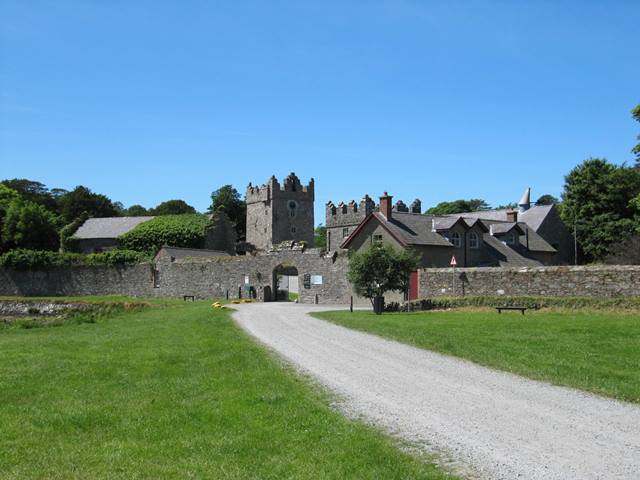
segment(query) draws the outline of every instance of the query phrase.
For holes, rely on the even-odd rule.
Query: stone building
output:
[[[153,216],[139,216],[137,217],[121,217],[91,218],[87,219],[76,231],[73,236],[77,243],[78,250],[82,253],[98,253],[116,248],[119,244],[118,237],[132,230],[140,224],[153,219]]]
[[[520,201],[519,210],[496,210],[446,215],[422,215],[420,201],[416,199],[409,208],[400,200],[393,205],[391,196],[385,193],[380,199],[378,208],[367,202],[367,214],[356,212],[352,201],[349,205],[340,204],[336,208],[331,201],[327,204],[326,217],[328,247],[330,251],[341,249],[362,250],[378,242],[401,248],[411,248],[420,254],[422,267],[448,267],[454,255],[459,267],[515,267],[569,264],[571,236],[553,206],[531,206],[530,201],[530,191],[528,190]]]
[[[313,245],[314,237],[314,180],[310,178],[309,185],[303,186],[294,172],[287,176],[281,185],[273,175],[263,186],[254,186],[250,183],[246,190],[247,218],[246,228],[247,244],[258,250],[268,250],[273,246],[286,241],[298,241]]]

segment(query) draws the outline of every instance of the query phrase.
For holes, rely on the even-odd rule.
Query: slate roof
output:
[[[515,222],[494,222],[496,223],[491,223],[490,228],[490,232],[494,235],[504,234],[509,232],[514,229],[517,229],[517,233],[520,234],[524,233],[524,230]]]
[[[87,219],[76,231],[73,237],[81,239],[98,239],[115,238],[134,229],[137,225],[155,218],[152,216],[140,216],[138,217],[116,217],[94,218]]]
[[[411,245],[426,245],[452,247],[452,244],[443,236],[432,230],[432,221],[437,217],[410,213],[394,212],[391,220],[387,220],[381,213],[375,211],[374,215],[387,227],[394,233],[402,239],[404,244]]]
[[[225,256],[231,256],[227,252],[216,250],[198,249],[163,246],[156,256],[157,257],[162,254],[172,257],[172,260],[182,260],[186,258],[207,258]]]
[[[483,235],[483,240],[487,248],[491,250],[491,254],[496,260],[500,266],[508,266],[512,267],[523,266],[540,266],[543,264],[536,260],[526,257],[511,246],[507,245],[497,238],[487,233]]]
[[[524,212],[518,212],[518,222],[520,223],[524,222],[534,230],[538,231],[540,227],[553,207],[553,205],[535,205]],[[458,217],[462,216],[466,219],[474,218],[478,219],[496,221],[507,221],[507,212],[514,211],[510,209],[501,209],[499,210],[493,210],[469,212],[454,214],[447,214],[447,216],[454,217]]]

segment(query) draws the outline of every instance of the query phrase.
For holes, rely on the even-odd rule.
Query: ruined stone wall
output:
[[[640,266],[552,266],[547,267],[501,268],[461,268],[454,271],[450,268],[438,269],[420,269],[419,274],[419,298],[437,296],[468,295],[506,295],[611,297],[622,296],[640,296]]]

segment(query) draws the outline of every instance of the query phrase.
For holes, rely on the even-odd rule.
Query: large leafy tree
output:
[[[636,156],[636,168],[640,167],[640,143],[639,143],[633,148],[633,152]],[[633,109],[632,113],[633,117],[636,121],[640,122],[640,104]],[[637,139],[640,140],[640,135],[638,135]]]
[[[12,201],[7,209],[2,228],[2,243],[11,248],[23,248],[43,250],[56,250],[58,246],[58,233],[59,221],[58,217],[43,206],[36,203],[19,198]]]
[[[115,204],[105,195],[95,193],[86,187],[78,185],[75,189],[62,195],[59,199],[59,203],[61,208],[61,215],[66,223],[71,222],[85,212],[91,217],[106,217],[119,216],[119,211]]]
[[[197,213],[194,207],[188,204],[184,201],[179,199],[173,199],[161,203],[157,206],[155,208],[151,209],[149,213],[156,216],[163,215],[172,215],[189,214],[193,214]]]
[[[150,215],[148,210],[144,207],[143,206],[138,204],[135,204],[131,206],[125,211],[125,216],[146,216]]]
[[[246,238],[246,203],[241,197],[238,191],[231,185],[225,185],[211,193],[211,204],[208,210],[209,214],[218,211],[223,211],[234,224],[239,241]]]
[[[53,212],[58,212],[58,206],[55,194],[46,187],[43,183],[27,179],[8,179],[1,181],[2,184],[18,193],[24,200],[30,201],[38,204]],[[57,194],[59,189],[55,189]]]
[[[479,211],[489,210],[490,208],[489,204],[484,200],[480,199],[470,199],[468,200],[460,199],[449,202],[442,202],[433,207],[428,209],[426,213],[436,215],[461,213]]]
[[[406,292],[408,288],[410,273],[419,267],[419,256],[410,250],[397,250],[387,245],[375,244],[363,252],[353,252],[349,259],[349,270],[347,276],[357,294],[369,299],[373,304],[374,298],[382,296],[388,291],[398,290]]]
[[[625,241],[637,227],[637,221],[634,217],[635,212],[632,201],[640,192],[640,170],[612,164],[603,159],[592,158],[585,161],[574,169],[566,176],[561,214],[566,224],[574,227],[586,261],[601,261],[610,253],[612,245]]]
[[[537,205],[554,205],[560,203],[559,199],[554,196],[549,194],[545,194],[538,198],[539,199],[535,202],[536,204]]]

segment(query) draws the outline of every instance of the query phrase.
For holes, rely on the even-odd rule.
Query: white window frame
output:
[[[343,238],[347,238],[349,235],[349,229],[348,227],[344,227],[342,230],[342,234]]]

